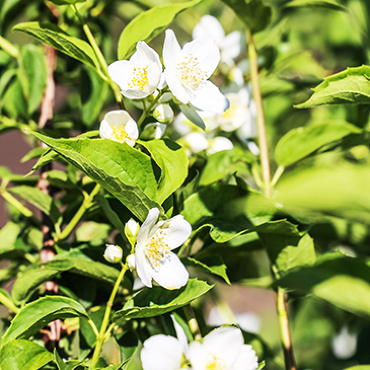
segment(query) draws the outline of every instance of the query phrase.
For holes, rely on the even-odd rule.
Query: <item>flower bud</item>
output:
[[[127,264],[130,270],[130,271],[134,271],[136,268],[136,261],[135,254],[130,254],[129,256],[128,254],[127,260]]]
[[[136,241],[136,237],[139,231],[140,227],[138,223],[135,220],[131,219],[126,223],[124,231],[127,238],[131,245],[132,246],[134,246]]]
[[[162,123],[170,123],[172,122],[174,118],[174,114],[173,111],[169,105],[170,104],[161,104],[157,106],[153,113],[153,117],[158,121]]]
[[[157,122],[153,123],[150,123],[146,125],[140,136],[141,139],[160,139],[163,135],[166,129],[167,125],[163,123]]]
[[[103,256],[108,262],[113,263],[117,263],[121,261],[123,253],[121,248],[119,246],[111,244],[112,245],[106,245],[106,249]]]

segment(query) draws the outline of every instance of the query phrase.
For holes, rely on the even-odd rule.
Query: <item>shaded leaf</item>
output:
[[[232,8],[235,13],[244,24],[251,32],[253,34],[261,31],[265,29],[270,23],[272,14],[272,10],[270,6],[266,4],[263,0],[224,0],[222,1]]]
[[[283,6],[287,8],[292,7],[322,7],[331,9],[335,10],[344,11],[346,10],[346,8],[334,0],[292,0]]]
[[[14,339],[18,339],[27,338],[38,332],[42,328],[49,323],[60,318],[62,320],[71,317],[80,317],[78,316],[88,317],[83,307],[77,302],[69,298],[57,296],[46,296],[24,306],[13,319],[10,326],[4,335],[2,343],[5,344]]]
[[[46,349],[35,343],[27,340],[20,339],[18,340],[12,340],[1,347],[0,354],[0,366],[2,370],[38,370],[48,363],[53,360],[54,355],[46,350]]]
[[[206,257],[201,260],[195,259],[197,258],[187,257],[187,263],[196,267],[199,267],[213,274],[217,275],[221,277],[230,285],[230,281],[227,275],[226,270],[227,268],[222,259],[219,255],[214,255],[212,256]]]
[[[59,210],[55,204],[51,196],[43,192],[39,189],[28,186],[18,186],[9,189],[9,193],[10,192],[19,196],[26,200],[38,208],[43,212],[49,216],[53,223],[57,223],[61,215]]]
[[[250,190],[245,190],[239,187],[231,185],[226,185],[216,184],[203,189],[185,200],[183,211],[181,212],[187,221],[191,223],[194,231],[199,230],[205,227],[210,227],[210,235],[217,243],[225,242],[240,234],[245,232],[257,225],[262,224],[270,220],[272,216],[277,210],[268,200],[258,193]]]
[[[316,124],[310,126],[297,128],[290,131],[280,139],[275,150],[275,159],[279,165],[288,166],[308,156],[324,146],[339,140],[353,133],[358,133],[362,132],[359,128],[351,124],[344,122],[331,122],[329,123]]]
[[[98,64],[93,50],[89,44],[84,41],[69,35],[60,28],[50,23],[44,22],[26,22],[24,23],[20,23],[13,27],[13,31],[19,31],[34,37],[40,41],[71,57],[76,59],[94,68]]]
[[[139,141],[139,144],[145,147],[150,153],[154,160],[161,169],[161,175],[158,186],[156,198],[157,202],[161,204],[178,188],[180,187],[186,178],[188,173],[188,158],[185,150],[181,146],[169,139],[160,140]]]
[[[370,67],[364,65],[360,67],[350,68],[346,70],[328,77],[314,89],[314,94],[305,102],[294,106],[297,108],[310,108],[323,105],[336,104],[370,104]]]
[[[176,15],[182,11],[199,3],[202,0],[194,0],[185,2],[154,7],[146,11],[142,12],[129,23],[124,29],[120,36],[118,46],[118,59],[127,59],[135,52],[137,41],[144,41],[147,43],[166,29],[166,28],[173,20]]]
[[[213,287],[202,281],[199,281],[195,279],[190,279],[185,287],[174,290],[168,290],[161,287],[154,286],[151,288],[145,288],[136,294],[135,294],[133,298],[127,302],[122,310],[116,312],[114,316],[115,322],[121,318],[140,318],[157,316],[174,310],[189,304],[190,302],[206,293]]]

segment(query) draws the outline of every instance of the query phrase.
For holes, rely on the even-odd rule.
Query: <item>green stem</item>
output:
[[[8,41],[1,36],[0,37],[0,48],[1,48],[11,56],[15,58],[17,58],[19,54],[18,49],[15,47]]]
[[[257,112],[257,119],[258,141],[259,146],[260,150],[260,158],[262,170],[262,174],[264,189],[264,194],[268,199],[271,195],[270,178],[270,168],[268,148],[265,122],[263,110],[262,97],[259,84],[258,66],[257,59],[257,55],[254,37],[248,29],[247,33],[248,47],[248,53],[250,65],[250,72],[253,91],[253,96],[256,104]]]
[[[145,109],[144,109],[142,114],[137,123],[137,125],[139,128],[151,110],[159,100],[162,95],[166,92],[166,89],[165,89],[161,91],[160,90],[158,94],[149,106]],[[145,108],[145,105],[144,106]]]
[[[16,307],[12,301],[7,298],[4,294],[0,292],[0,303],[7,307],[9,310],[15,313],[18,313],[19,309],[19,308]]]
[[[283,165],[279,165],[279,166],[276,171],[271,181],[271,187],[274,187],[279,179],[283,173],[285,169],[285,167]]]
[[[54,241],[57,242],[66,239],[70,234],[76,226],[81,219],[84,214],[86,210],[92,206],[93,202],[92,202],[94,197],[99,191],[101,187],[98,183],[93,190],[90,194],[91,195],[86,196],[82,204],[77,212],[69,223],[60,234],[58,238]]]
[[[128,268],[127,263],[123,264],[121,261],[122,268],[119,276],[114,286],[108,301],[106,305],[106,309],[99,334],[97,336],[97,340],[92,359],[91,366],[93,369],[98,360],[103,342],[104,342],[105,336],[109,322],[110,315],[111,311],[118,289],[125,274]]]
[[[189,327],[192,333],[195,340],[200,340],[202,337],[197,320],[195,316],[194,311],[190,304],[184,306],[184,311],[186,318],[188,322]]]
[[[79,13],[77,8],[75,4],[72,4],[74,10],[81,24],[89,42],[93,49],[99,63],[100,64],[96,66],[98,74],[105,80],[108,82],[112,89],[116,100],[121,109],[124,109],[124,105],[123,98],[120,91],[118,86],[110,77],[108,71],[108,65],[94,37],[89,27],[84,21]],[[103,71],[100,71],[100,67],[101,67]]]
[[[280,287],[278,287],[277,296],[277,306],[279,321],[282,342],[284,355],[285,363],[286,370],[296,370],[295,358],[294,357],[291,339],[290,334],[289,324],[286,306],[285,295],[284,290]]]
[[[13,206],[21,213],[26,217],[32,217],[33,215],[32,211],[31,211],[27,208],[19,201],[12,195],[8,192],[4,190],[0,192],[0,193],[7,202]]]

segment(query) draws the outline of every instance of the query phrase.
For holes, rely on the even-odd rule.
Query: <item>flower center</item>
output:
[[[145,253],[147,257],[150,261],[154,267],[159,267],[161,263],[166,257],[170,253],[170,249],[167,244],[163,241],[164,237],[167,234],[162,230],[158,230],[149,240],[145,246]]]
[[[112,132],[110,136],[110,139],[118,142],[123,142],[127,139],[131,139],[125,130],[122,126],[114,125],[112,127],[111,125]]]
[[[203,81],[207,79],[207,73],[198,67],[199,63],[197,60],[198,58],[189,53],[184,59],[184,61],[178,64],[176,67],[181,82],[188,87],[194,90],[198,88],[199,84]]]
[[[135,88],[139,90],[143,91],[144,89],[148,84],[148,64],[147,66],[143,68],[139,67],[134,67],[133,76],[132,80],[130,81],[132,82],[127,85],[131,88]]]
[[[215,356],[216,355],[210,354],[207,356],[206,369],[207,370],[226,370],[227,368],[227,366],[224,360]]]

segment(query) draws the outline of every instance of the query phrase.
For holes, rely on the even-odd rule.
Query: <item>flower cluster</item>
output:
[[[256,370],[258,367],[258,362],[256,354],[250,345],[245,345],[241,331],[237,327],[226,326],[215,329],[205,336],[202,342],[194,341],[188,345],[185,334],[179,324],[174,321],[177,338],[165,335],[154,335],[144,342],[141,354],[142,365],[144,370],[177,370],[190,367],[194,370]]]

